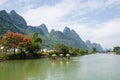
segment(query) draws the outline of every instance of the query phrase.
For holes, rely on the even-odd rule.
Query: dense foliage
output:
[[[52,52],[47,52],[47,53],[46,55],[44,51],[42,55],[42,53],[41,51],[42,47],[42,42],[43,42],[38,33],[34,33],[31,37],[29,37],[23,34],[11,32],[6,32],[3,36],[1,41],[0,42],[2,48],[3,46],[2,52],[0,53],[5,54],[5,58],[8,59],[19,59],[32,58],[36,57],[34,58],[41,56],[41,55],[43,56],[47,56],[52,54],[56,54],[58,56],[61,54],[63,54],[63,56],[67,56],[65,55],[70,54],[72,56],[84,55],[96,52],[96,51],[95,47],[92,52],[89,52],[88,50],[77,48],[70,46],[68,46],[64,44],[55,44],[52,48]],[[39,53],[41,54],[38,54]]]
[[[120,47],[118,46],[116,47],[114,47],[113,51],[117,53],[115,54],[120,54]]]
[[[59,56],[61,54],[63,54],[63,56],[66,56],[66,54],[70,54],[72,56],[84,55],[89,54],[88,51],[89,50],[78,49],[80,48],[75,48],[71,46],[67,46],[63,44],[57,44],[53,46],[54,53],[55,53]]]
[[[17,55],[18,53],[21,57],[23,55],[24,56],[28,55],[28,56],[32,54],[33,57],[40,49],[40,44],[42,43],[42,39],[38,36],[38,33],[34,33],[31,39],[30,37],[29,37],[25,35],[18,33],[10,32],[6,32],[3,36],[1,42],[0,40],[1,46],[2,46],[4,51],[8,54],[9,53],[11,57],[12,56],[14,56],[12,55],[17,56],[15,55],[19,56]],[[9,51],[10,53],[13,49],[13,54],[12,52],[13,55],[10,54]],[[17,54],[16,53],[17,51]]]

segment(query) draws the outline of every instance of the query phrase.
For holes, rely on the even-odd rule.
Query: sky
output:
[[[64,28],[66,26],[70,28],[75,30],[80,36],[84,41],[89,40],[92,42],[100,43],[101,44],[103,48],[112,48],[115,46],[120,46],[120,0],[13,0],[15,1],[9,0],[0,0],[0,10],[6,10],[7,12],[11,12],[9,11],[14,10],[19,14],[26,20],[28,25],[37,26],[38,26],[43,23],[48,27],[49,31],[52,29],[58,30],[62,31]]]

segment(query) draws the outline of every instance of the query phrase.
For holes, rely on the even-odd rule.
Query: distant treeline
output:
[[[42,44],[43,40],[42,39],[38,34],[39,33],[34,33],[33,35],[29,36],[19,33],[10,32],[6,32],[3,36],[0,42],[0,58],[5,59],[28,59],[35,58],[44,57],[42,56],[47,57],[48,55],[48,57],[52,55],[53,54],[57,55],[58,57],[61,53],[63,56],[67,56],[65,55],[68,54],[72,56],[79,56],[89,54],[95,53],[96,52],[96,48],[92,48],[94,49],[90,51],[83,49],[77,48],[70,46],[68,46],[64,44],[55,44],[52,48],[50,52],[50,50],[44,51],[42,51]]]

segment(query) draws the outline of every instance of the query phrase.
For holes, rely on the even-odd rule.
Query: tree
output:
[[[79,55],[79,50],[80,52],[79,48],[75,48],[71,46],[68,46],[69,52],[70,55],[74,56]]]
[[[63,54],[64,56],[69,53],[69,51],[68,47],[63,44],[57,44],[53,46],[54,51],[58,54]]]
[[[39,36],[38,33],[34,33],[32,36],[32,42],[34,50],[33,52],[36,52],[40,50],[41,48],[42,40]]]
[[[115,54],[120,54],[120,47],[118,46],[116,47],[114,47],[113,51],[117,53]]]
[[[10,32],[6,32],[3,36],[1,42],[1,43],[5,48],[9,49],[13,48],[14,53],[15,55],[15,51],[17,47],[21,47],[19,48],[25,47],[29,47],[31,45],[31,41],[30,38],[22,34],[18,33]]]
[[[95,46],[92,50],[93,53],[97,52],[97,48],[96,50]]]

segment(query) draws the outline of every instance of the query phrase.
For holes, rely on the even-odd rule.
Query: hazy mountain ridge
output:
[[[101,45],[97,43],[90,43],[92,42],[88,40],[87,39],[86,44],[89,50],[93,50],[91,49],[96,48],[96,50],[100,52],[104,50],[103,49]]]
[[[49,48],[55,44],[60,43],[73,46],[75,47],[89,50],[89,46],[86,45],[86,44],[75,31],[70,29],[71,28],[65,27],[64,29],[61,33],[61,31],[56,31],[53,29],[52,28],[51,32],[48,32],[47,26],[44,24],[39,25],[41,26],[28,26],[27,23],[23,17],[18,14],[13,10],[9,13],[8,14],[5,10],[1,10],[3,11],[0,11],[0,36],[2,36],[5,32],[9,31],[18,32],[26,34],[31,34],[35,32],[37,32],[42,36],[43,40],[43,44],[44,48]],[[98,47],[98,45],[94,44],[95,47]]]
[[[80,48],[84,49],[88,49],[85,43],[84,42],[78,35],[74,30],[71,30],[67,27],[65,27],[63,31],[64,32],[52,30],[51,29],[50,36],[55,38],[62,39],[62,42],[60,43],[63,43],[67,45],[67,44],[70,45]]]
[[[97,43],[93,43],[93,47],[95,47],[97,51],[101,52],[102,50],[103,52],[103,49],[101,45]]]

